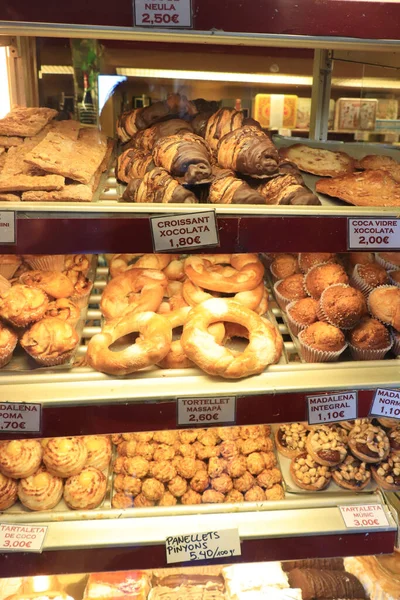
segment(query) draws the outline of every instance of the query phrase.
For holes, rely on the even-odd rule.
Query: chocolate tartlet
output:
[[[367,425],[356,425],[350,432],[348,443],[350,450],[354,456],[368,463],[377,463],[386,459],[390,450],[389,440],[384,430],[371,424]]]
[[[284,456],[288,458],[294,458],[305,451],[306,441],[309,431],[307,425],[303,423],[290,423],[280,425],[279,429],[275,432],[275,441],[278,451]]]
[[[305,276],[304,282],[306,290],[312,298],[319,300],[324,290],[331,285],[342,283],[343,284],[348,284],[348,277],[343,268],[343,267],[335,263],[325,263],[311,268]]]
[[[396,491],[400,490],[400,456],[396,454],[390,453],[386,460],[382,461],[380,465],[371,465],[372,476],[379,486],[385,490],[392,491]]]
[[[307,451],[317,463],[330,467],[337,466],[345,460],[347,454],[347,450],[340,434],[335,428],[324,425],[322,425],[312,430],[307,438],[306,447]]]
[[[303,452],[293,459],[290,466],[290,472],[294,482],[299,488],[311,491],[319,491],[324,489],[329,485],[332,476],[329,467],[318,463],[307,452]]]
[[[367,486],[371,479],[371,474],[365,462],[363,462],[352,456],[348,455],[344,461],[332,471],[332,477],[336,484],[345,489],[356,491],[362,490]]]
[[[334,326],[344,329],[350,329],[356,325],[367,312],[367,306],[363,294],[359,290],[343,284],[337,284],[329,287],[322,293],[320,301],[320,310],[319,315],[321,320],[325,320]]]

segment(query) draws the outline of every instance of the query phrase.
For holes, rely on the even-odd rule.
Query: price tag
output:
[[[190,250],[215,246],[219,245],[218,231],[215,210],[194,213],[155,217],[150,218],[154,252],[186,252]]]
[[[30,552],[42,552],[43,543],[47,532],[48,526],[32,526],[27,524],[21,525],[16,525],[8,523],[0,523],[0,550],[3,551]]]
[[[145,0],[133,0],[134,18],[134,24],[138,27],[151,27],[188,28],[192,28],[192,15],[191,0],[164,0],[161,2],[156,2]]]
[[[400,419],[400,391],[387,389],[377,389],[374,396],[370,411],[370,416],[382,417],[388,417]]]
[[[307,396],[308,422],[311,425],[336,422],[347,420],[352,420],[357,418],[358,412],[357,392],[344,392],[339,394]]]
[[[16,244],[15,233],[15,212],[11,211],[0,211],[0,244]]]
[[[188,426],[219,424],[235,423],[236,405],[236,397],[211,397],[209,398],[177,398],[178,408],[178,426]]]
[[[35,433],[39,433],[41,430],[41,405],[32,403],[12,403],[4,402],[0,404],[0,432],[3,431],[12,432],[16,434]]]
[[[388,527],[389,523],[383,507],[379,504],[366,504],[360,505],[339,506],[346,528],[365,528]]]
[[[348,250],[377,250],[400,249],[400,219],[390,218],[386,219],[382,218],[378,219],[365,218],[348,218]]]
[[[237,529],[228,529],[224,530],[212,531],[201,533],[197,533],[185,535],[171,536],[166,539],[166,551],[167,563],[187,562],[217,559],[241,555],[240,537]]]

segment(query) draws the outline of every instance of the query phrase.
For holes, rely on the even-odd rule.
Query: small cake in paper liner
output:
[[[319,300],[324,290],[328,287],[335,284],[340,283],[348,284],[348,277],[341,265],[334,263],[329,263],[329,262],[313,266],[306,274],[304,277],[304,283],[305,289],[308,295],[317,300]]]
[[[378,252],[375,256],[378,263],[387,270],[391,270],[400,269],[400,252]]]
[[[396,331],[395,329],[391,328],[391,334],[393,342],[392,349],[393,355],[394,353],[396,357],[400,355],[400,332]]]
[[[368,317],[364,317],[356,327],[349,332],[348,338],[349,346],[352,356],[356,360],[382,360],[392,347],[393,341],[389,331],[379,320]]]
[[[327,362],[332,362],[338,360],[341,354],[343,353],[347,346],[343,333],[337,328],[329,324],[321,322],[316,322],[300,332],[298,337],[300,345],[300,355],[303,360],[310,363]]]
[[[389,283],[389,276],[386,271],[382,266],[375,263],[371,263],[369,264],[357,264],[354,268],[350,280],[351,285],[362,292],[366,297],[375,288]]]
[[[367,307],[365,299],[361,291],[345,284],[335,284],[325,289],[322,294],[319,302],[318,315],[319,319],[341,329],[347,330],[353,328],[367,312]]]
[[[393,326],[396,330],[400,330],[400,288],[388,285],[384,285],[376,288],[369,294],[367,301],[368,309],[372,316],[382,322],[383,324]]]
[[[23,255],[24,260],[33,270],[52,271],[63,271],[64,267],[65,255]]]
[[[9,363],[13,355],[14,350],[17,344],[18,337],[14,331],[0,322],[0,369]]]
[[[317,310],[318,312],[318,301],[311,298],[305,298],[288,303],[286,309],[286,314],[289,327],[293,335],[297,336],[299,332],[318,320]]]
[[[306,293],[303,284],[303,276],[300,274],[294,274],[282,280],[277,281],[274,285],[274,290],[277,301],[282,310],[285,311],[288,304],[293,301],[306,297]]]
[[[22,261],[21,257],[16,255],[12,255],[0,254],[0,275],[9,281],[12,278],[20,265]]]
[[[400,287],[400,270],[389,270],[388,273],[390,283],[395,286]]]

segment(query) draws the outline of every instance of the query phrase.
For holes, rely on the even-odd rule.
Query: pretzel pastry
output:
[[[103,292],[100,304],[101,310],[106,319],[111,319],[119,317],[127,313],[131,314],[143,311],[156,311],[159,307],[162,301],[167,283],[167,279],[161,271],[154,269],[131,269],[111,280],[107,285]]]
[[[113,321],[103,329],[102,333],[96,335],[90,340],[87,351],[87,362],[95,369],[111,375],[126,375],[159,362],[165,357],[170,349],[172,340],[172,328],[168,320],[164,317],[151,312],[142,312],[138,313],[131,313]],[[140,338],[132,345],[123,350],[114,352],[110,350],[110,346],[121,337],[136,331],[140,333]]]
[[[260,284],[263,278],[264,272],[264,268],[256,254],[232,254],[230,255],[219,254],[215,255],[204,255],[192,256],[186,259],[184,268],[186,274],[193,283],[205,289],[225,293],[234,293],[252,290]],[[231,265],[223,269],[219,265]]]
[[[151,269],[163,270],[167,267],[171,260],[178,255],[160,254],[115,254],[111,256],[110,265],[110,273],[112,278],[134,268]]]
[[[384,430],[370,424],[366,425],[355,426],[351,431],[348,440],[348,444],[352,454],[361,460],[370,463],[378,463],[386,459],[390,451],[390,445],[389,440]]]
[[[228,378],[238,378],[260,373],[264,370],[267,365],[277,362],[281,355],[283,344],[279,333],[269,321],[260,317],[255,313],[233,301],[220,298],[214,298],[199,305],[192,310],[184,327],[181,339],[182,346],[187,356],[207,373]],[[244,352],[238,355],[234,352],[217,344],[207,329],[212,323],[227,321],[243,325],[249,332],[249,343]]]
[[[312,430],[307,438],[306,449],[313,459],[319,464],[331,467],[335,466],[343,462],[347,454],[347,451],[341,436],[337,429],[329,426],[322,425]]]
[[[332,471],[332,477],[336,484],[345,489],[356,491],[362,490],[367,486],[371,479],[371,474],[365,462],[362,462],[356,458],[350,455],[348,455],[345,460]]]
[[[300,488],[311,491],[319,491],[325,489],[330,483],[332,475],[328,466],[317,463],[306,451],[294,457],[290,466],[290,472],[294,482]]]
[[[261,304],[264,298],[265,289],[263,280],[261,283],[253,289],[248,291],[244,291],[234,294],[229,298],[248,308],[256,311]],[[189,279],[187,279],[182,286],[182,292],[184,300],[191,306],[195,306],[207,300],[219,295],[217,292],[209,293],[195,284]]]

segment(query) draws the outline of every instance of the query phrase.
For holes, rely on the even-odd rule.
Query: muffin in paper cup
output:
[[[377,252],[375,256],[377,263],[383,267],[387,270],[399,270],[400,268],[399,266],[387,260],[383,257],[382,258],[381,253]]]
[[[87,306],[89,302],[89,298],[93,287],[93,282],[88,288],[90,289],[85,290],[85,293],[71,295],[70,299],[73,303],[81,309],[86,307]]]
[[[11,329],[0,323],[0,369],[9,363],[13,355],[14,350],[17,344],[18,338],[15,332]]]
[[[290,299],[285,298],[277,289],[277,288],[281,282],[285,281],[281,279],[281,280],[276,281],[274,285],[274,294],[278,304],[281,309],[285,312],[286,312],[286,307],[290,304],[292,300]]]
[[[63,271],[64,269],[65,255],[24,255],[24,259],[27,264],[34,270],[51,271]]]
[[[350,277],[350,285],[354,287],[359,290],[367,297],[372,290],[376,288],[366,283],[358,273],[358,269],[360,265],[356,265],[354,268],[352,273]]]
[[[385,355],[390,351],[393,345],[393,341],[385,348],[381,349],[365,349],[359,348],[349,343],[348,344],[352,357],[355,360],[363,361],[368,360],[380,360],[384,359]]]
[[[400,287],[400,270],[398,269],[395,269],[388,271],[388,274],[390,282],[393,285]]]
[[[392,350],[393,354],[395,354],[395,356],[400,356],[400,333],[395,330],[396,329],[391,328],[391,336],[393,341]]]
[[[299,332],[298,338],[300,345],[300,355],[303,360],[308,363],[312,363],[333,362],[337,361],[341,355],[347,347],[347,343],[344,344],[342,349],[338,351],[326,351],[317,349],[312,347],[303,342],[302,336],[305,330]]]
[[[289,303],[286,308],[286,314],[288,325],[290,329],[290,330],[294,336],[298,336],[300,332],[301,331],[306,328],[309,324],[302,323],[293,318],[293,317],[290,313],[290,309],[294,307],[299,301],[300,300],[294,300]]]
[[[12,279],[12,278],[19,267],[21,265],[22,261],[20,257],[15,255],[0,255],[0,275],[8,280]]]
[[[335,288],[352,289],[352,286],[347,284],[338,283],[327,287],[321,295],[319,302],[318,312],[317,312],[319,320],[327,323],[342,330],[349,330],[353,328],[363,315],[363,310],[365,314],[366,306],[365,300],[363,300],[363,306],[359,306],[360,312],[357,321],[345,326],[344,323],[337,322],[326,314],[326,312],[324,309],[324,297],[331,289]],[[356,295],[360,293],[360,290],[356,289],[358,290],[354,292]],[[349,314],[347,314],[347,320],[349,323]],[[356,311],[354,314],[357,315]],[[338,306],[335,304],[336,308]]]
[[[378,317],[372,309],[371,311],[370,300],[371,294],[377,290],[380,290],[384,288],[389,289],[393,289],[393,288],[397,289],[397,286],[393,285],[385,284],[387,285],[382,285],[377,287],[372,290],[367,299],[367,305],[369,313],[376,319],[382,323],[387,326],[391,326],[392,324],[391,322],[383,320],[383,319]]]
[[[9,280],[4,277],[0,275],[0,294],[2,294],[7,291],[11,288],[11,284]]]

